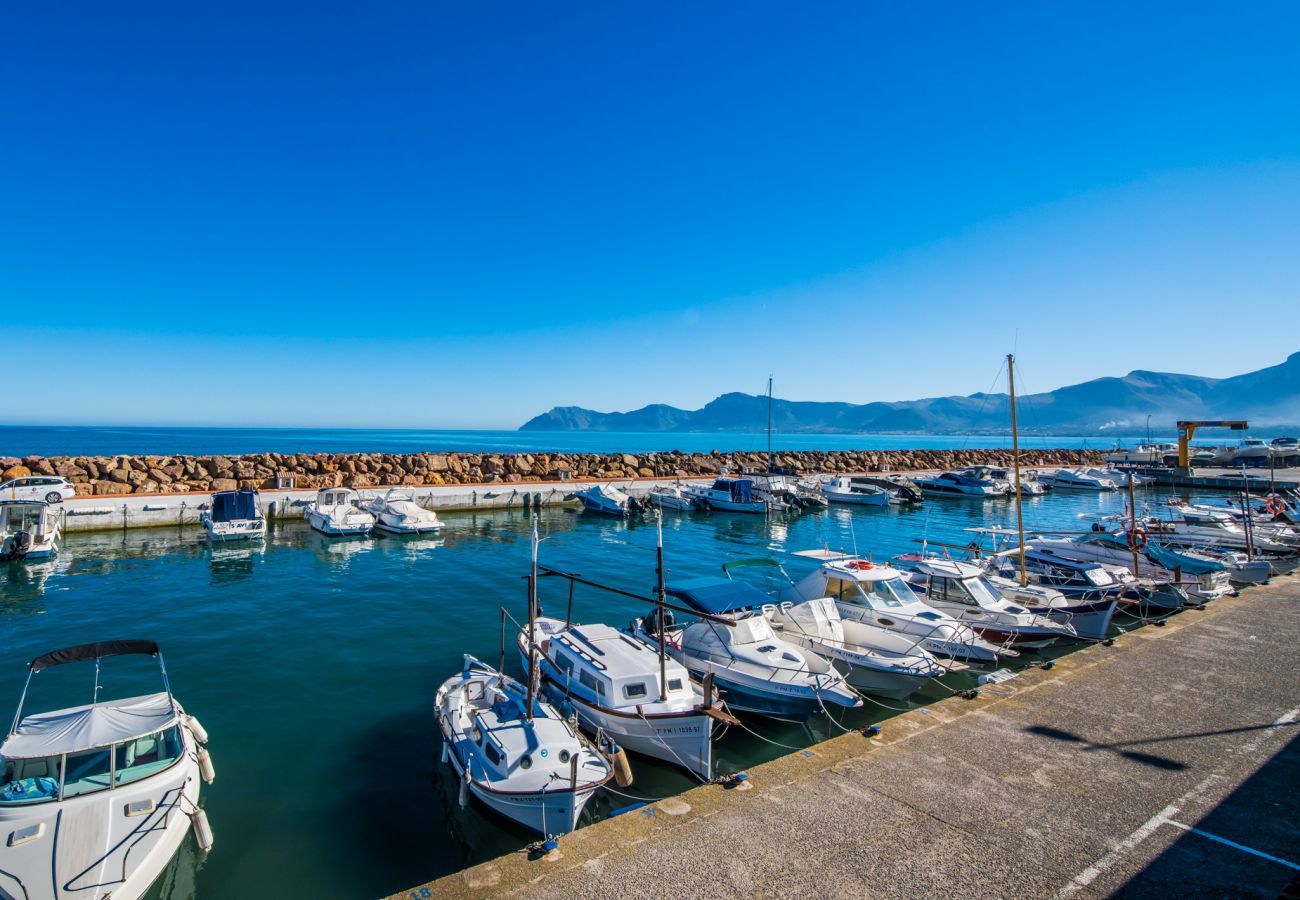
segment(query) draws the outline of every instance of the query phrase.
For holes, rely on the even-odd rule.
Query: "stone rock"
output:
[[[113,481],[103,480],[95,480],[91,482],[93,495],[111,495],[128,494],[132,492],[131,486],[127,484]]]
[[[213,478],[209,484],[209,491],[214,492],[239,490],[239,485],[237,480],[230,478]]]
[[[17,463],[6,468],[0,477],[0,481],[8,481],[17,478],[21,478],[29,476],[32,473],[28,467],[19,463]]]

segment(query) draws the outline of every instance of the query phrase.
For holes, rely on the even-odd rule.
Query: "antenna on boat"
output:
[[[1013,469],[1017,519],[1019,571],[1019,579],[1022,587],[1027,585],[1027,579],[1024,538],[1022,494],[1020,475],[1020,460],[1018,442],[1018,432],[1014,377],[1014,354],[1008,354],[1007,358],[1013,450]]]
[[[525,713],[525,720],[532,723],[536,683],[536,666],[535,627],[537,600],[538,555],[539,539],[536,514],[534,515],[531,539],[531,566],[528,581],[528,664],[527,703]]]
[[[660,702],[666,702],[665,619],[665,605],[666,591],[663,546],[662,521],[662,510],[656,508],[657,551],[656,566],[656,610],[658,637],[657,641],[660,679]]]
[[[767,456],[768,472],[770,473],[772,469],[773,456],[772,449],[772,415],[773,401],[772,390],[773,380],[771,375],[769,375],[768,382],[767,398],[768,402],[767,407]]]

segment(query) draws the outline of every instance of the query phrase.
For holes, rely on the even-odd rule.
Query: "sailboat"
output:
[[[774,464],[774,454],[772,446],[772,415],[773,409],[772,380],[769,376],[767,388],[767,466],[765,472],[747,475],[753,482],[752,491],[754,496],[765,503],[769,511],[773,512],[805,509],[826,506],[825,500],[816,493],[806,488],[801,489],[795,472],[778,468]]]
[[[575,831],[581,811],[595,792],[613,777],[612,764],[587,743],[553,705],[538,697],[539,670],[536,638],[538,533],[535,521],[532,536],[532,566],[528,581],[529,603],[526,655],[528,681],[526,686],[467,654],[461,672],[444,682],[435,694],[435,712],[443,740],[442,758],[462,782],[462,806],[470,793],[492,810],[548,838]]]

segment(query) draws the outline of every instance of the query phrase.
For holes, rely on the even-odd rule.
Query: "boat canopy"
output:
[[[739,610],[747,610],[771,602],[771,597],[749,583],[708,576],[668,584],[666,588],[668,594],[682,600],[694,609],[705,614],[716,615]]]
[[[1168,570],[1181,569],[1185,574],[1196,575],[1209,574],[1224,571],[1227,566],[1212,560],[1206,560],[1182,555],[1152,542],[1145,549],[1145,554],[1161,566]]]
[[[94,660],[120,655],[141,654],[155,656],[160,652],[157,642],[146,640],[116,640],[83,644],[52,651],[37,658],[30,663],[30,671],[37,672],[58,665],[69,663]]]
[[[257,507],[257,492],[253,490],[240,490],[215,493],[212,498],[212,522],[227,522],[239,520],[248,520],[260,518]]]
[[[739,503],[748,503],[753,502],[753,481],[748,479],[730,479],[720,478],[715,481],[713,489],[727,491],[732,501]]]
[[[781,565],[775,560],[769,557],[754,557],[735,560],[724,563],[722,567],[725,572],[729,572],[738,569],[750,567],[767,567],[780,569]]]
[[[0,746],[0,756],[10,759],[41,758],[105,747],[154,733],[176,724],[178,716],[170,694],[162,693],[32,715],[25,718]]]

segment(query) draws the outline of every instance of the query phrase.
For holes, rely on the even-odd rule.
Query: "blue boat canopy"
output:
[[[1227,569],[1224,565],[1212,560],[1205,560],[1183,555],[1154,543],[1150,543],[1145,549],[1145,554],[1151,559],[1166,569],[1173,570],[1177,568],[1182,570],[1183,574],[1198,575],[1218,572]]]
[[[249,520],[259,518],[256,500],[258,492],[251,490],[240,490],[216,493],[212,498],[212,521],[217,522],[228,522],[236,520]]]
[[[716,615],[739,610],[746,610],[771,602],[771,597],[749,583],[710,576],[705,576],[668,584],[666,590],[668,594],[682,600],[693,609],[706,614]]]
[[[1026,559],[1042,562],[1068,569],[1082,571],[1103,568],[1100,563],[1071,560],[1051,554],[1031,550],[1027,550],[1024,555]]]
[[[753,502],[753,481],[748,479],[736,479],[720,478],[715,481],[714,490],[728,490],[732,502],[745,503]]]

